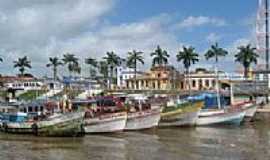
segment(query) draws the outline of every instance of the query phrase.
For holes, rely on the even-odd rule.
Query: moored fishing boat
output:
[[[220,111],[224,113],[213,113],[212,111],[206,110],[202,110],[201,113],[203,114],[199,114],[199,117],[196,122],[196,125],[201,126],[210,125],[227,124],[236,125],[240,125],[243,120],[243,119],[245,115],[245,111],[241,110],[237,110],[231,111],[222,110]],[[211,114],[207,114],[207,112],[212,112]]]
[[[127,122],[125,128],[125,130],[139,130],[152,128],[158,126],[159,121],[161,116],[160,114],[160,110],[158,109],[147,109],[149,110],[145,110],[134,112],[135,113],[129,112],[128,111]]]
[[[73,104],[82,107],[86,110],[83,125],[85,134],[86,133],[110,133],[114,132],[123,131],[125,127],[127,119],[127,114],[122,104],[115,101],[113,97],[98,97],[100,98],[89,100],[83,100],[73,101]]]
[[[159,123],[159,126],[163,127],[172,126],[190,126],[195,125],[198,115],[200,111],[203,106],[203,101],[187,102],[189,101],[183,102],[175,102],[175,101],[168,104],[167,105],[163,110],[161,115],[161,119]]]
[[[86,117],[84,121],[84,129],[85,133],[109,133],[121,131],[125,128],[127,117],[127,113],[125,112],[120,112],[116,113],[110,113],[98,116],[92,117]]]
[[[40,136],[80,136],[83,132],[83,130],[82,125],[84,116],[84,112],[69,112],[71,113],[66,113],[60,114],[47,118],[47,119],[36,122],[32,125],[32,129],[34,134]]]
[[[32,126],[35,123],[31,122],[3,122],[2,125],[2,131],[7,133],[24,134],[31,134],[33,133]]]
[[[229,124],[238,125],[242,122],[245,115],[246,111],[241,109],[240,105],[239,108],[234,107],[221,99],[224,99],[217,94],[213,93],[204,93],[196,97],[190,97],[190,99],[199,99],[204,100],[205,104],[202,110],[200,111],[199,116],[196,122],[196,125],[201,126],[206,125],[210,125]]]
[[[128,97],[126,101],[127,117],[127,121],[126,123],[125,130],[129,131],[134,130],[140,130],[152,128],[158,126],[159,121],[161,116],[160,113],[161,112],[160,105],[151,106],[151,104],[148,98],[143,95],[135,95]]]
[[[132,113],[130,112],[128,113],[126,127],[125,125],[125,130],[129,130],[127,131],[134,130],[139,130],[152,128],[158,126],[158,123],[160,119],[160,110],[158,109],[150,109],[148,110],[140,111]]]
[[[257,107],[258,107],[256,103],[251,101],[247,102],[245,102],[238,104],[234,105],[235,108],[240,107],[240,109],[245,111],[245,115],[244,120],[247,121],[252,121],[254,116],[255,116],[256,110],[257,112]]]
[[[5,115],[2,121],[1,129],[3,132],[12,133],[24,134],[28,134],[32,133],[32,130],[33,120],[27,120],[27,118],[28,118],[26,113],[18,112],[16,113],[9,113],[5,114]]]

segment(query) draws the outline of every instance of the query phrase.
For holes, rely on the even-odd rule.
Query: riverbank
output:
[[[269,149],[270,145],[269,141],[270,135],[269,133],[270,127],[267,123],[261,122],[253,122],[240,127],[225,126],[221,127],[202,127],[182,129],[183,128],[160,129],[156,130],[154,129],[141,132],[122,132],[117,134],[95,135],[88,135],[84,137],[74,138],[52,138],[16,135],[0,134],[0,160],[17,159],[32,159],[43,160],[47,159],[68,160],[78,159],[83,160],[97,160],[104,159],[108,160],[112,159],[122,160],[131,159],[164,160],[162,159],[177,160],[186,159],[195,160],[200,159],[219,160],[232,159],[230,160],[249,159],[259,159],[261,160],[268,159],[270,155]]]

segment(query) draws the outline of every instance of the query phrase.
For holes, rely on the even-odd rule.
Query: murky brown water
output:
[[[223,159],[240,160],[259,160],[263,159],[270,160],[270,125],[262,122],[257,122],[239,127],[223,127],[215,128],[211,127],[205,128],[178,128],[151,130],[140,132],[135,132],[121,133],[110,135],[90,135],[79,138],[41,138],[29,136],[24,136],[0,134],[0,160],[29,160],[33,159],[38,160],[109,160],[170,160],[185,160],[200,159],[219,160]]]

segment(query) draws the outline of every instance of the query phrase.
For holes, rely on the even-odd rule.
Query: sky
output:
[[[48,57],[57,57],[61,58],[63,54],[68,53],[75,54],[80,60],[84,75],[88,73],[87,66],[83,63],[85,58],[91,57],[101,60],[107,51],[113,51],[122,57],[126,57],[127,52],[135,49],[144,52],[146,65],[139,67],[146,70],[151,64],[151,60],[150,53],[153,52],[158,45],[167,50],[170,55],[170,64],[175,65],[178,69],[182,69],[182,64],[176,62],[175,56],[183,46],[191,46],[195,47],[201,58],[201,62],[193,67],[212,67],[214,63],[205,61],[203,55],[212,43],[217,42],[229,51],[229,56],[221,60],[219,66],[226,71],[231,72],[238,70],[239,65],[234,63],[233,55],[237,52],[237,47],[249,43],[254,44],[255,41],[254,30],[257,7],[258,3],[257,0],[139,0],[32,0],[0,0],[0,54],[4,60],[0,68],[0,73],[9,75],[18,73],[17,69],[13,69],[13,61],[20,57],[27,56],[31,59],[33,68],[29,71],[37,76],[52,75],[51,70],[45,67],[48,62]],[[66,68],[61,68],[60,76],[66,73]]]

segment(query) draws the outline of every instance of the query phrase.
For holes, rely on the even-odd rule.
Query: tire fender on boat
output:
[[[31,128],[32,126],[32,132],[36,135],[38,135],[38,126],[35,122],[34,124],[32,124]]]

